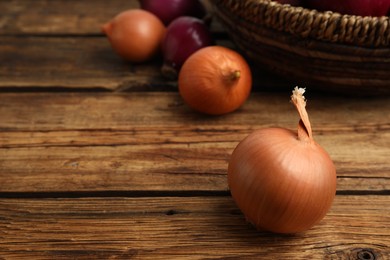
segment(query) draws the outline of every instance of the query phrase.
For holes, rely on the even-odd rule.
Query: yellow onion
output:
[[[233,198],[245,216],[257,229],[280,233],[295,233],[305,231],[315,225],[326,215],[332,204],[336,191],[336,169],[328,153],[313,139],[311,127],[308,115],[306,111],[306,101],[303,95],[304,89],[295,87],[291,99],[297,109],[301,119],[296,132],[283,128],[267,128],[256,130],[240,142],[232,153],[228,168],[228,184]]]
[[[129,61],[138,63],[147,61],[151,59],[160,52],[161,44],[165,35],[166,29],[164,25],[160,20],[160,19],[150,12],[140,9],[130,9],[121,12],[101,27],[102,32],[106,35],[114,51],[123,58]]]
[[[232,112],[241,107],[250,95],[252,84],[252,77],[250,68],[244,57],[237,52],[226,47],[220,46],[210,46],[202,48],[188,57],[179,73],[178,84],[179,92],[184,101],[192,108],[200,112],[211,115],[220,115]]]

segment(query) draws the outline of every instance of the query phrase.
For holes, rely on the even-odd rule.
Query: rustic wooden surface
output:
[[[2,0],[0,22],[0,259],[237,259],[390,259],[390,97],[358,97],[329,94],[308,90],[308,109],[312,122],[315,139],[329,152],[335,163],[338,174],[337,195],[332,209],[319,225],[304,233],[295,235],[279,235],[255,230],[245,219],[231,198],[227,186],[226,173],[229,157],[236,144],[254,129],[271,126],[296,127],[298,116],[289,102],[289,94],[295,83],[255,67],[254,93],[241,109],[228,115],[216,117],[204,116],[193,111],[184,104],[176,90],[176,82],[164,79],[159,72],[160,60],[134,65],[123,61],[112,52],[106,38],[100,32],[100,25],[122,10],[138,7],[138,1]],[[212,29],[218,44],[234,47],[219,24],[214,22]]]

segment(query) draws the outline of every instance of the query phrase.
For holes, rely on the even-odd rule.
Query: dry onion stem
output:
[[[253,132],[238,144],[231,157],[228,169],[228,182],[231,193],[237,204],[248,220],[255,225],[258,229],[281,233],[294,233],[306,230],[316,224],[325,216],[332,204],[336,190],[336,172],[333,162],[325,150],[313,140],[312,131],[308,115],[306,111],[306,101],[303,95],[304,89],[295,87],[291,99],[300,116],[297,132],[282,128],[265,128]]]
[[[294,104],[299,114],[300,118],[300,119],[298,127],[298,138],[303,141],[308,139],[313,140],[311,126],[307,112],[305,108],[306,106],[306,101],[304,96],[303,95],[306,89],[302,88],[295,87],[295,88],[292,93],[291,98],[292,103]]]

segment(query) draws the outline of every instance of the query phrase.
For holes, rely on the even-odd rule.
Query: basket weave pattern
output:
[[[390,18],[385,16],[381,17],[365,17],[349,15],[342,15],[338,13],[330,12],[320,12],[299,7],[294,7],[287,5],[282,5],[274,1],[264,0],[213,0],[214,4],[226,14],[230,14],[231,19],[243,19],[254,24],[268,27],[269,28],[290,33],[305,38],[309,38],[337,43],[350,44],[369,47],[390,47]]]
[[[214,7],[215,14],[219,20],[226,28],[233,41],[248,56],[262,66],[282,75],[295,80],[299,84],[309,85],[323,89],[350,92],[351,88],[357,93],[383,93],[390,94],[390,24],[389,17],[366,17],[346,15],[330,12],[320,12],[299,7],[295,7],[268,0],[211,0]]]

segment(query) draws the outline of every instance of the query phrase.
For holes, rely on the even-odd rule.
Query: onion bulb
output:
[[[139,9],[130,9],[132,10],[127,10],[120,13],[111,20],[102,26],[101,30],[106,34],[113,49],[118,55],[127,60],[134,62],[143,62],[149,60],[160,51],[162,39],[165,35],[166,29],[162,22],[153,14],[147,11]]]
[[[167,28],[167,31],[162,44],[162,49],[164,61],[162,69],[162,73],[166,78],[177,79],[177,73],[180,71],[181,67],[188,57],[198,50],[202,48],[213,44],[213,38],[207,26],[204,21],[194,17],[182,16],[171,22]]]
[[[243,57],[238,53],[228,48],[220,46],[208,46],[197,51],[188,58],[185,62],[179,73],[178,83],[179,93],[188,105],[197,111],[212,115],[219,115],[231,112],[237,109],[243,104],[250,94],[252,82],[251,72],[249,66]]]
[[[206,15],[206,10],[202,3],[198,0],[140,0],[140,4],[141,8],[150,12],[151,12],[161,19],[161,20],[166,26],[175,19],[182,16],[191,16],[199,18],[204,18]]]
[[[316,224],[326,215],[332,204],[336,191],[336,172],[334,164],[325,150],[313,140],[311,127],[308,115],[306,111],[306,101],[303,95],[304,89],[295,87],[291,99],[297,109],[300,116],[297,132],[283,128],[266,128],[254,131],[239,143],[233,152],[228,167],[228,184],[233,198],[245,216],[247,220],[260,230],[265,230],[278,233],[295,233],[307,230]]]

